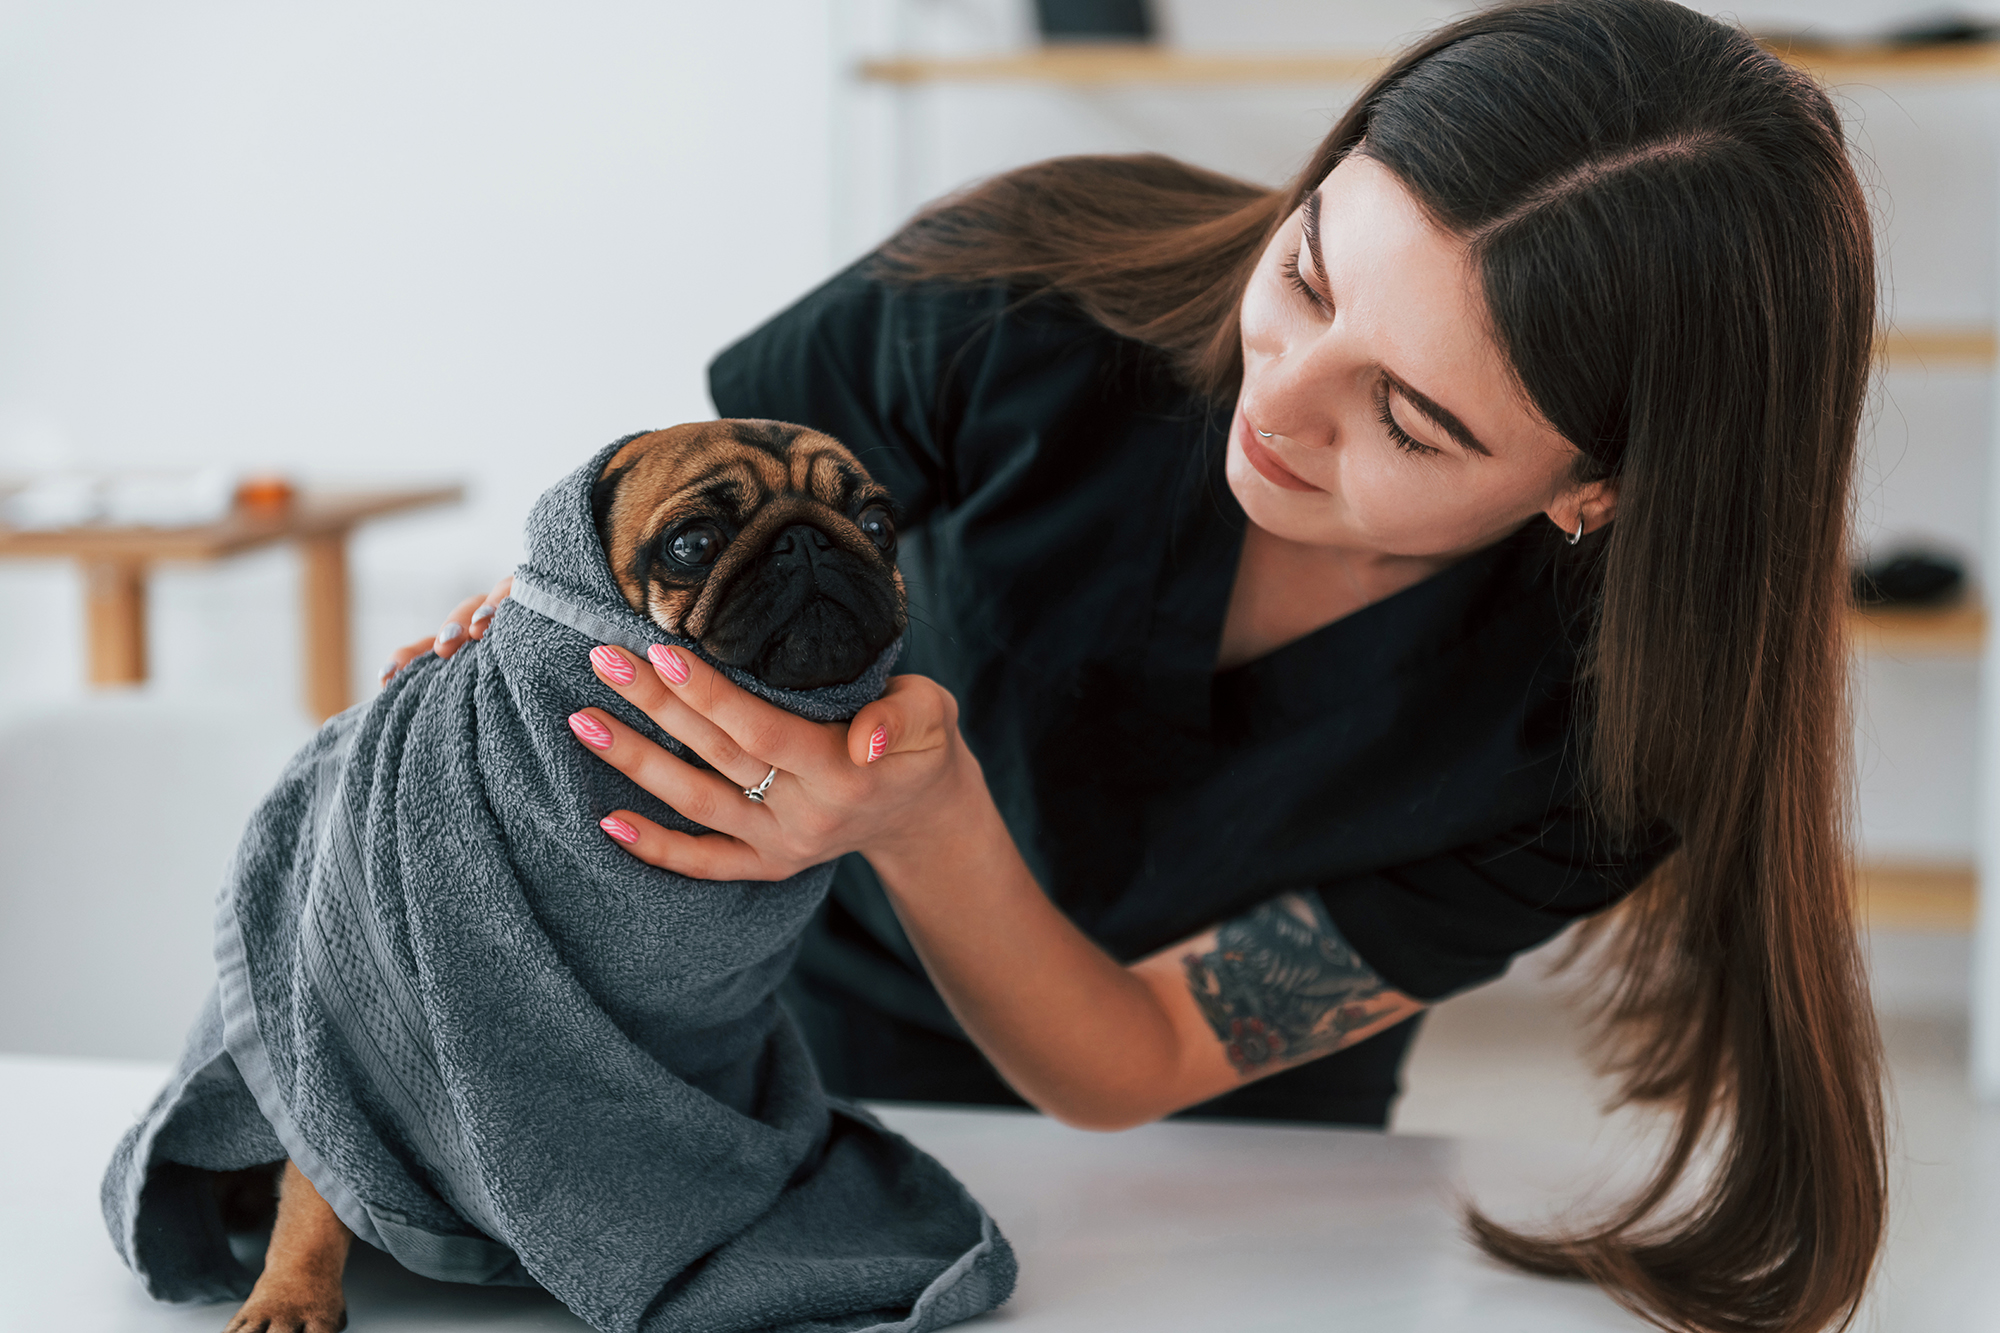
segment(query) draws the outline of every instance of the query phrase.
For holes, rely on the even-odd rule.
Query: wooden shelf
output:
[[[1891,365],[1916,368],[1969,367],[1991,367],[2000,357],[2000,340],[1989,328],[1936,328],[1928,329],[1891,330],[1877,337],[1877,356]]]
[[[143,562],[160,559],[209,561],[279,541],[308,539],[347,532],[360,522],[407,510],[462,500],[463,487],[448,485],[395,489],[358,490],[306,488],[290,505],[265,510],[238,505],[217,522],[181,528],[160,528],[93,525],[55,530],[17,530],[0,525],[0,558],[65,558]]]
[[[897,56],[864,61],[858,69],[862,80],[897,85],[956,83],[1030,83],[1065,86],[1248,84],[1349,84],[1367,81],[1387,65],[1386,57],[1333,52],[1307,54],[1198,52],[1143,45],[1104,44],[1045,48],[977,56]],[[1982,79],[2000,76],[2000,43],[1967,43],[1914,47],[1812,46],[1793,41],[1769,41],[1766,48],[1826,83],[1919,80]]]
[[[147,680],[147,588],[149,567],[158,560],[214,560],[278,542],[294,543],[300,556],[305,705],[315,724],[347,708],[352,701],[351,607],[347,558],[347,539],[358,524],[384,515],[460,500],[463,490],[456,485],[360,491],[314,488],[301,491],[286,505],[261,508],[239,504],[216,522],[180,528],[92,525],[55,530],[0,530],[0,558],[70,558],[79,562],[85,593],[84,621],[88,634],[88,681],[99,686],[136,686]]]
[[[1386,65],[1382,58],[1331,53],[1303,55],[1186,52],[1145,46],[1108,44],[1040,49],[986,56],[897,57],[865,61],[859,69],[863,80],[896,84],[1013,82],[1065,85],[1167,84],[1345,83],[1366,81]]]
[[[1947,43],[1922,46],[1818,46],[1795,41],[1767,40],[1765,48],[1829,84],[1887,81],[1941,81],[1961,79],[1986,79],[2000,76],[2000,42]]]
[[[1384,58],[1350,53],[1277,54],[1192,52],[1145,45],[1106,44],[1052,47],[980,56],[903,56],[866,61],[859,67],[862,79],[892,85],[1021,83],[1076,87],[1347,83],[1363,82],[1385,66]],[[1768,48],[1829,82],[1886,78],[2000,75],[2000,41],[1901,48],[1832,48],[1767,42]],[[1877,341],[1877,356],[1889,365],[1915,368],[1990,367],[2000,360],[2000,341],[1991,327],[1940,327],[1887,331]]]
[[[1976,599],[1969,599],[1943,607],[1907,609],[1879,608],[1850,610],[1849,619],[1850,640],[1855,650],[1880,652],[1900,656],[1975,656],[1982,651],[1987,628],[1985,611]]]
[[[1969,866],[1890,862],[1859,866],[1856,873],[1856,894],[1863,921],[1872,928],[1895,930],[1969,932],[1974,924],[1977,896],[1975,871]]]

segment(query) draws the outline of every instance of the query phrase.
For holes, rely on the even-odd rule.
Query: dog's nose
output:
[[[770,549],[773,556],[788,556],[810,560],[818,554],[834,549],[834,542],[825,532],[810,524],[797,523],[784,528],[773,541]]]

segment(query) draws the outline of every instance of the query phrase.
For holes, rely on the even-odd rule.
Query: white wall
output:
[[[713,352],[822,278],[829,267],[830,13],[819,0],[723,5],[682,0],[270,3],[249,0],[0,0],[0,474],[65,465],[239,465],[325,479],[462,478],[469,503],[368,528],[356,543],[357,684],[365,692],[391,646],[431,631],[452,601],[511,569],[526,508],[541,489],[617,433],[711,415],[702,370]],[[209,568],[163,567],[153,583],[153,682],[137,700],[83,700],[79,587],[67,566],[0,562],[0,1049],[168,1057],[210,982],[210,903],[245,813],[301,738],[293,557],[273,551]]]
[[[2000,92],[1991,85],[1912,85],[1844,89],[1841,98],[1875,201],[1888,315],[1898,327],[1991,325],[1996,320],[1996,154],[2000,154]],[[1876,858],[1969,861],[1974,848],[1978,670],[1972,659],[1891,659],[1878,656],[1863,660],[1857,680],[1857,749],[1862,837],[1866,851]],[[1994,446],[1993,376],[1963,367],[1898,365],[1880,377],[1859,480],[1858,538],[1864,546],[1885,546],[1916,537],[1960,553],[1979,577],[1994,534],[1986,532],[1987,477]]]
[[[166,1060],[178,1053],[191,1020],[214,984],[214,908],[217,889],[249,815],[285,761],[312,733],[305,719],[289,708],[268,709],[217,700],[198,703],[126,697],[13,710],[0,723],[0,1051]]]
[[[546,484],[617,433],[711,415],[701,373],[712,352],[821,278],[828,267],[828,9],[814,0],[762,0],[754,5],[618,0],[573,5],[507,0],[272,5],[242,0],[43,0],[5,5],[0,51],[0,473],[58,465],[231,463],[327,478],[464,478],[473,492],[463,509],[383,523],[358,542],[359,679],[395,644],[431,629],[452,600],[509,570],[526,506]],[[294,698],[292,565],[275,554],[196,573],[167,569],[156,584],[157,691]],[[0,700],[75,693],[82,657],[74,578],[64,567],[0,564]]]

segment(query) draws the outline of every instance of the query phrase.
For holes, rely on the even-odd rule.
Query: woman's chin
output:
[[[1271,535],[1312,546],[1335,543],[1341,536],[1330,517],[1331,495],[1324,491],[1301,492],[1282,488],[1265,478],[1233,443],[1225,459],[1225,476],[1228,486],[1251,523]]]

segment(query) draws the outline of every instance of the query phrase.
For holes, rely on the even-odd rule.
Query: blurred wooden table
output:
[[[346,551],[348,535],[362,522],[388,514],[460,500],[460,486],[358,490],[302,489],[287,504],[265,508],[240,505],[220,522],[181,528],[89,526],[52,530],[18,530],[0,527],[0,558],[69,558],[78,561],[84,577],[88,642],[88,681],[95,686],[137,684],[147,678],[146,581],[151,564],[164,560],[212,561],[280,542],[292,542],[300,551],[305,709],[318,722],[351,704],[350,602]]]

